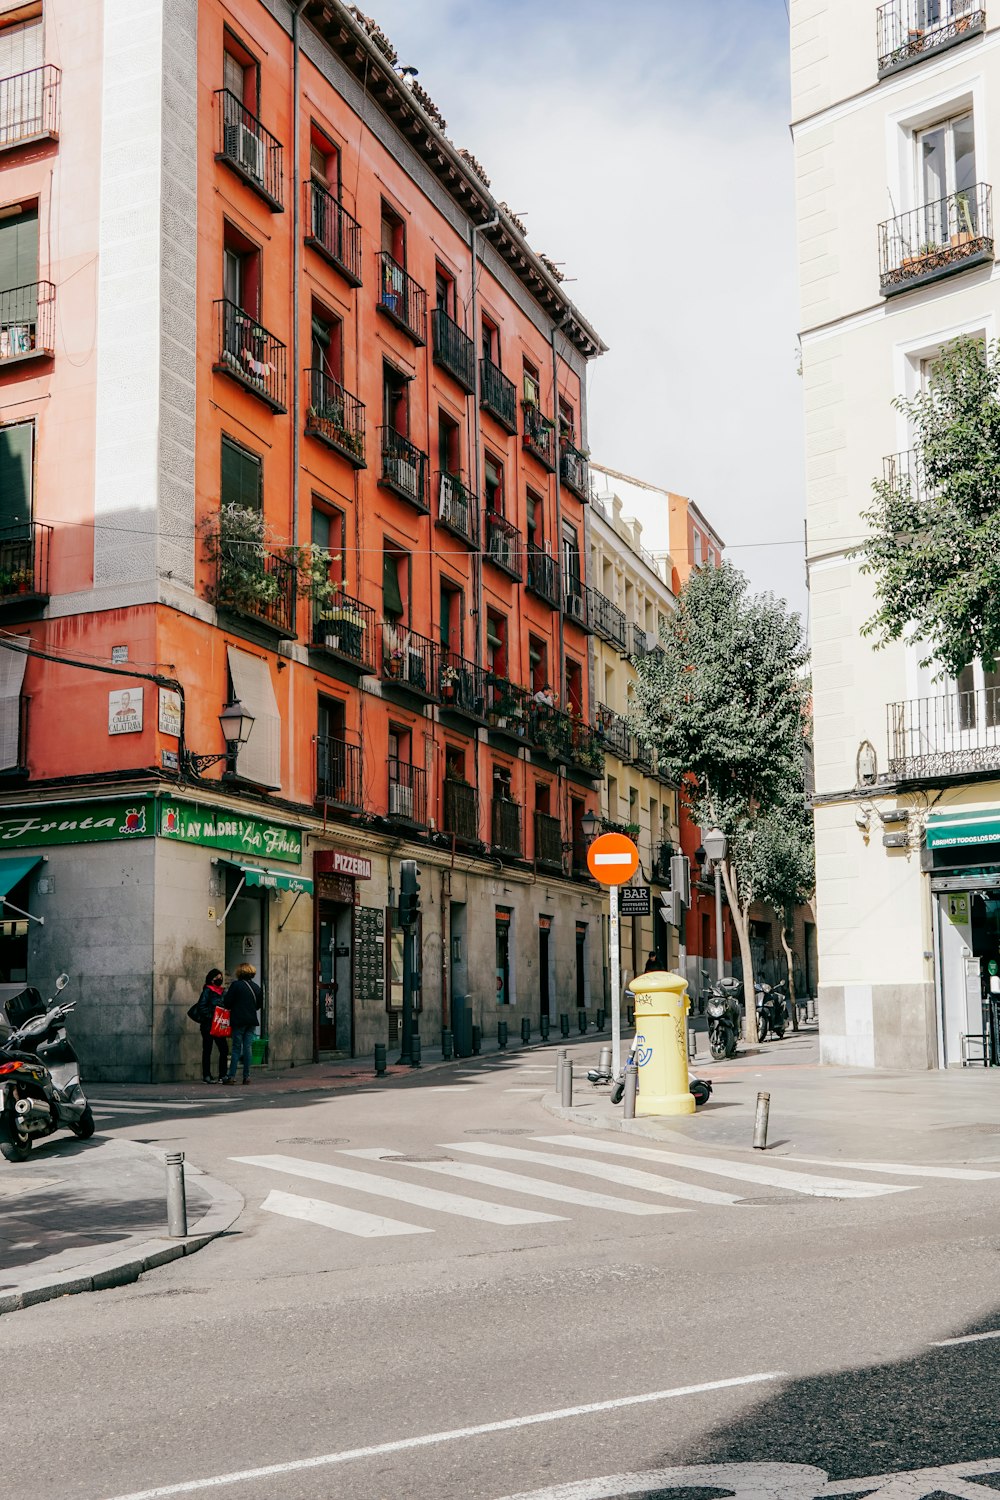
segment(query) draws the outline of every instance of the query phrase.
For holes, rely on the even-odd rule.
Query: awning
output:
[[[313,895],[313,879],[289,872],[239,864],[233,861],[220,861],[241,873],[246,888],[260,888],[293,892],[299,894]]]
[[[28,856],[22,857],[9,856],[0,858],[0,901],[5,900],[11,890],[23,879],[34,870],[41,861],[42,856]]]
[[[928,819],[926,831],[927,848],[966,847],[984,844],[1000,843],[1000,808],[993,808],[946,814],[931,814]]]

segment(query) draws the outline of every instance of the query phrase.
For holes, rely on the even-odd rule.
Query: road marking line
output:
[[[797,1157],[782,1157],[783,1161],[799,1162],[812,1165],[837,1166],[855,1170],[951,1180],[976,1181],[1000,1178],[1000,1172],[978,1169],[939,1166],[935,1167],[919,1165],[807,1158]]]
[[[984,1332],[962,1336],[934,1342],[930,1347],[946,1347],[966,1344],[988,1340],[1000,1339],[1000,1330],[992,1330]]]
[[[730,1206],[741,1201],[737,1195],[657,1176],[650,1172],[600,1161],[583,1161],[551,1153],[485,1143],[455,1143],[443,1145],[441,1149],[467,1152],[482,1156],[531,1163],[600,1178],[616,1185],[712,1205]]]
[[[530,1178],[517,1174],[462,1162],[414,1162],[406,1164],[420,1171],[427,1171],[455,1177],[516,1193],[598,1209],[638,1216],[669,1213],[683,1213],[687,1210],[614,1197],[549,1181]],[[340,1154],[376,1161],[388,1154],[378,1149],[344,1150]]]
[[[528,1093],[533,1094],[540,1094],[545,1092],[545,1086],[513,1086],[505,1089],[504,1092],[522,1094]]]
[[[362,1238],[368,1238],[433,1233],[432,1229],[410,1224],[383,1216],[373,1215],[316,1199],[272,1191],[261,1205],[262,1210],[298,1220],[302,1220]]]
[[[507,1226],[557,1221],[558,1217],[533,1211],[501,1205],[383,1177],[376,1177],[344,1167],[279,1155],[229,1158],[239,1163],[253,1165],[382,1197],[393,1199],[440,1212]],[[369,1159],[395,1154],[376,1151]]]
[[[697,1172],[778,1187],[811,1196],[843,1198],[869,1198],[913,1190],[901,1185],[863,1183],[788,1171],[751,1162],[735,1162],[718,1158],[678,1153],[596,1140],[570,1135],[533,1138],[543,1144],[567,1146],[688,1168]]]
[[[649,1497],[654,1491],[658,1495],[695,1488],[726,1491],[740,1500],[756,1500],[760,1497],[779,1497],[783,1500],[810,1500],[828,1493],[826,1471],[809,1465],[756,1463],[744,1464],[711,1464],[670,1468],[643,1473],[631,1472],[572,1482],[507,1496],[503,1500],[624,1500],[628,1496]]]
[[[206,1099],[202,1102],[196,1101],[144,1102],[133,1102],[122,1100],[107,1100],[99,1098],[89,1098],[90,1105],[117,1112],[160,1112],[166,1110],[187,1111],[201,1109],[204,1103],[214,1102]]]
[[[430,1087],[425,1091],[429,1092],[450,1093],[468,1091],[471,1085],[453,1085],[434,1086]]]
[[[558,1421],[732,1388],[750,1386],[787,1378],[787,1372],[775,1371],[702,1383],[522,1416],[404,1439],[194,1480],[175,1483],[112,1497],[108,1500],[166,1500],[173,1496],[291,1473],[311,1470],[349,1462]]]

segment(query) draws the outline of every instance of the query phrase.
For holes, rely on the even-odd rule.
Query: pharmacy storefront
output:
[[[938,1004],[939,1065],[946,1067],[1000,1063],[1000,806],[931,813],[927,817],[924,869],[930,878]]]

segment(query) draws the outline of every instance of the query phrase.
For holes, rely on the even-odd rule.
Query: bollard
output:
[[[769,1092],[760,1091],[757,1095],[757,1100],[753,1140],[753,1149],[766,1150],[770,1095]]]
[[[531,1028],[531,1023],[528,1017],[521,1018],[521,1038],[522,1044],[526,1045],[530,1042]]]
[[[602,1008],[596,1011],[596,1029],[599,1031],[604,1031],[606,1020],[606,1013]]]
[[[570,1031],[570,1023],[568,1013],[561,1013],[559,1018],[561,1035],[568,1038]]]
[[[442,1056],[444,1061],[453,1059],[453,1032],[449,1029],[443,1027],[441,1035]]]
[[[387,1048],[385,1044],[375,1044],[374,1051],[374,1064],[376,1077],[384,1077],[386,1072],[387,1052]]]
[[[166,1153],[166,1176],[168,1236],[175,1238],[185,1238],[188,1233],[184,1171],[184,1153],[180,1151]]]
[[[474,1024],[471,1029],[471,1049],[473,1055],[479,1055],[481,1051],[482,1035],[481,1027]]]
[[[588,1024],[586,1009],[580,1008],[577,1012],[578,1026],[580,1033],[583,1034],[586,1032]]]
[[[636,1110],[636,1099],[638,1088],[638,1067],[634,1062],[628,1061],[625,1066],[624,1079],[624,1119],[634,1119]]]
[[[411,1067],[416,1068],[421,1067],[421,1039],[415,1030],[412,1035],[411,1044]]]
[[[507,1046],[508,1036],[508,1024],[503,1021],[499,1021],[497,1027],[497,1035],[498,1049],[505,1050]]]
[[[567,1061],[567,1049],[561,1047],[556,1054],[556,1092],[561,1098],[562,1086],[562,1075],[564,1066]]]
[[[546,1044],[549,1040],[550,1028],[550,1021],[547,1015],[540,1018],[540,1026],[539,1028],[542,1041]]]
[[[605,1079],[610,1079],[612,1071],[612,1048],[609,1046],[602,1046],[599,1056],[598,1066],[596,1071]]]
[[[560,1083],[560,1098],[562,1107],[567,1108],[572,1107],[573,1083],[573,1063],[568,1057],[564,1059]]]

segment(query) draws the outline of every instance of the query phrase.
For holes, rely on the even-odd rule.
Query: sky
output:
[[[361,7],[376,18],[441,110],[454,143],[473,152],[491,179],[493,193],[521,215],[533,246],[563,265],[567,292],[610,347],[590,368],[588,445],[596,461],[692,497],[727,543],[728,554],[758,589],[771,589],[805,611],[803,553],[804,487],[800,380],[797,371],[792,155],[788,126],[788,24],[784,0],[369,0]],[[635,505],[650,549],[667,548],[665,508],[654,497]]]

